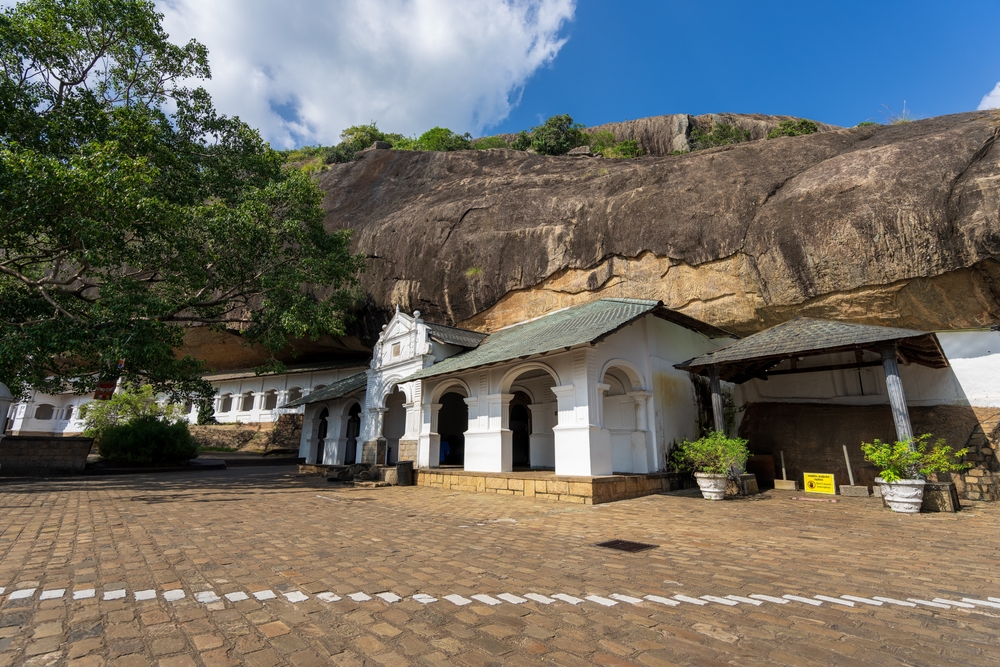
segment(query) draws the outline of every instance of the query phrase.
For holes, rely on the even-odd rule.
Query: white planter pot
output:
[[[876,478],[876,482],[879,486],[886,503],[893,511],[904,513],[919,513],[921,510],[925,481],[916,479],[900,480],[896,482],[886,482],[880,478]]]
[[[704,498],[711,500],[724,500],[728,479],[728,475],[722,475],[703,473],[695,473],[694,475]]]

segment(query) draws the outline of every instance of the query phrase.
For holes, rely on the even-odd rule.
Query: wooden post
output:
[[[898,441],[912,440],[913,435],[904,392],[898,368],[896,346],[894,342],[880,348],[889,399]]]
[[[725,427],[721,389],[721,383],[717,366],[713,365],[709,367],[710,379],[710,383],[715,431],[725,432]]]

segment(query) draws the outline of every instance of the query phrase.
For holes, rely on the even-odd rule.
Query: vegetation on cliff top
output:
[[[31,388],[49,392],[93,390],[100,379],[122,379],[174,398],[212,395],[199,360],[175,355],[187,325],[240,329],[247,342],[260,344],[273,353],[285,348],[288,338],[340,333],[361,260],[350,253],[348,232],[329,233],[323,228],[322,194],[314,182],[299,171],[282,169],[283,158],[242,121],[217,114],[205,89],[187,87],[181,82],[209,78],[207,49],[193,40],[181,47],[170,42],[152,0],[29,0],[0,12],[0,313],[0,380],[21,396]],[[304,292],[303,284],[323,284],[323,293]]]

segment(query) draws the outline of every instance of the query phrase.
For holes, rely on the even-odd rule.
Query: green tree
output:
[[[446,151],[467,150],[471,148],[471,142],[472,138],[470,134],[459,135],[447,128],[435,127],[421,135],[417,140],[418,150],[433,151]]]
[[[778,126],[768,133],[766,139],[772,139],[785,136],[800,136],[814,133],[818,131],[818,125],[813,121],[806,119],[801,119],[797,121],[793,120],[781,121]]]
[[[751,140],[751,135],[749,131],[734,125],[726,123],[716,123],[710,132],[706,132],[699,127],[695,127],[692,131],[689,144],[692,151],[745,142]]]
[[[129,423],[141,417],[150,417],[166,422],[172,422],[181,419],[184,413],[182,406],[176,403],[160,402],[157,397],[152,386],[147,385],[140,387],[123,386],[108,401],[91,401],[80,407],[80,414],[84,427],[84,434],[88,437],[98,437],[111,427]]]
[[[589,136],[582,131],[584,126],[573,121],[572,117],[566,114],[549,117],[542,125],[532,128],[530,135],[530,148],[539,154],[548,155],[562,155],[574,148],[588,144]]]
[[[478,150],[483,150],[497,148],[507,149],[511,146],[501,137],[495,136],[476,139],[472,144],[472,148]]]
[[[325,232],[319,187],[298,170],[282,170],[283,160],[246,123],[216,113],[206,91],[183,83],[210,76],[206,48],[193,40],[182,46],[170,42],[151,0],[30,0],[0,12],[0,379],[22,396],[27,389],[91,391],[100,377],[118,375],[118,359],[124,359],[123,379],[175,398],[212,395],[199,360],[175,355],[188,325],[238,329],[248,343],[260,343],[273,353],[284,347],[289,337],[311,337],[340,332],[361,260],[350,253],[347,232]],[[322,290],[302,289],[305,284],[321,284]]]

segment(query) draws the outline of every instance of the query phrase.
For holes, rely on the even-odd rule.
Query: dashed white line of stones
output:
[[[928,600],[913,598],[902,600],[880,596],[865,597],[850,595],[836,597],[821,595],[810,597],[788,594],[779,597],[761,594],[716,596],[706,595],[695,597],[679,594],[668,597],[648,594],[642,598],[613,593],[608,597],[590,595],[580,598],[561,593],[548,596],[527,592],[523,597],[507,593],[494,596],[482,594],[472,595],[468,598],[455,594],[444,595],[443,599],[457,606],[466,606],[474,601],[490,606],[525,603],[529,600],[545,605],[553,604],[558,601],[576,606],[587,601],[608,607],[623,603],[637,605],[646,601],[671,607],[687,604],[702,606],[712,604],[731,606],[742,604],[761,606],[764,602],[783,605],[793,602],[819,607],[825,603],[848,607],[858,604],[873,606],[924,607],[943,609],[959,608],[964,609],[987,608],[1000,609],[1000,597],[989,597],[985,600],[964,597],[959,601],[939,597]],[[232,603],[254,598],[261,601],[279,598],[273,590],[260,590],[248,594],[241,591],[226,593],[223,597]],[[405,598],[390,592],[375,593],[374,597],[362,592],[347,594],[351,600],[361,603],[378,598],[387,603],[399,602]],[[224,604],[219,596],[212,590],[193,593],[195,600],[206,605]],[[7,601],[31,599],[38,588],[25,588],[12,591],[7,596]],[[64,599],[67,593],[66,589],[41,590],[38,600]],[[163,600],[175,602],[185,598],[187,593],[180,588],[161,592]],[[280,593],[290,604],[308,600],[309,596],[299,591]],[[155,588],[132,592],[136,601],[150,600],[158,597]],[[126,599],[126,589],[104,590],[102,600]],[[72,600],[95,598],[98,592],[92,588],[71,592]],[[438,599],[430,595],[421,593],[410,597],[415,601],[422,604],[436,603]],[[317,599],[329,603],[343,599],[330,591],[316,594]],[[6,591],[0,586],[0,596]]]

